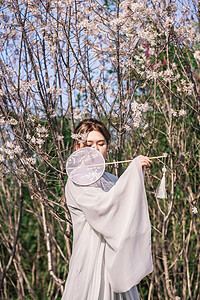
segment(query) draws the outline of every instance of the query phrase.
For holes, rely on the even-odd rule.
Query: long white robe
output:
[[[81,186],[74,184],[69,178],[66,185],[66,200],[71,214],[73,225],[73,244],[72,255],[69,267],[69,272],[62,300],[124,300],[139,299],[138,291],[136,286],[140,281],[144,277],[153,270],[151,251],[151,228],[148,211],[148,208],[144,183],[144,178],[139,158],[135,158],[123,174],[118,180],[114,175],[105,172],[103,176],[94,184],[87,186]]]

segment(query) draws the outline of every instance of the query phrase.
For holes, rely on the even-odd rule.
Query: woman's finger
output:
[[[151,164],[151,161],[149,157],[141,155],[139,157],[141,165],[143,166],[147,166],[148,168]]]

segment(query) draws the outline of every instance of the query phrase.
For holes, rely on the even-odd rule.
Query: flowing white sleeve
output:
[[[110,283],[114,291],[118,293],[126,292],[133,286],[139,283],[141,279],[151,272],[153,269],[151,253],[151,228],[148,211],[148,207],[144,183],[144,178],[139,158],[135,158],[127,169],[112,188],[107,193],[100,189],[88,186],[82,187],[76,185],[68,179],[67,190],[68,197],[72,198],[83,212],[87,221],[93,229],[102,235],[106,241],[105,256],[105,263]]]

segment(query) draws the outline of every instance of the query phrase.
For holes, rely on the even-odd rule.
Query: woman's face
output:
[[[90,131],[87,137],[86,145],[82,144],[78,145],[77,149],[81,148],[85,147],[83,146],[95,148],[97,150],[103,155],[104,159],[106,159],[107,150],[108,146],[107,142],[104,136],[98,131]]]

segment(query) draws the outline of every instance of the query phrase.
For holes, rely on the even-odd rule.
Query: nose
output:
[[[98,146],[99,145],[95,144],[91,147],[93,148],[97,150],[98,150]]]

